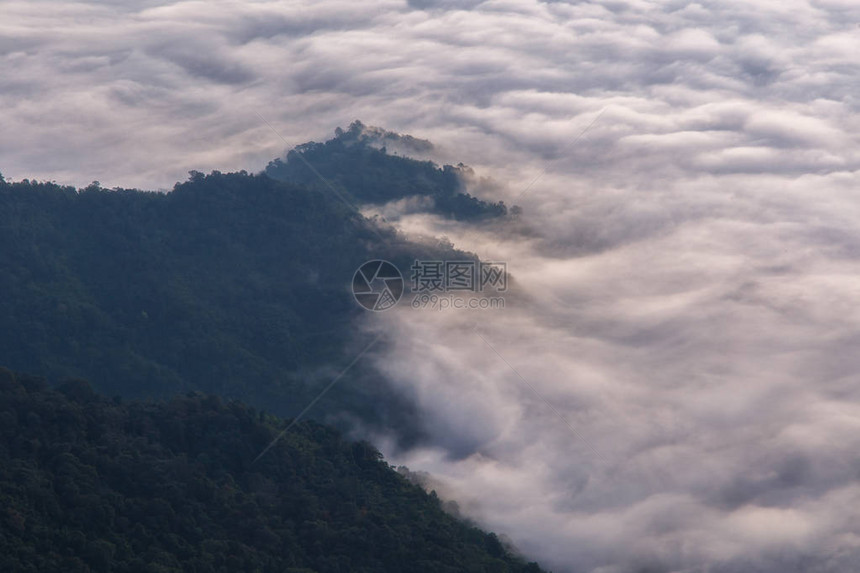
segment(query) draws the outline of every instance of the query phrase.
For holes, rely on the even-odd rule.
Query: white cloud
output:
[[[283,150],[283,142],[257,119],[260,112],[292,143],[321,139],[355,119],[433,140],[439,159],[471,164],[500,183],[482,188],[509,202],[538,177],[521,200],[532,236],[498,235],[408,214],[400,223],[410,230],[442,233],[490,258],[506,260],[521,289],[504,312],[436,313],[401,312],[374,318],[399,335],[378,365],[395,389],[417,402],[430,439],[420,450],[390,453],[414,468],[432,471],[486,526],[505,531],[523,549],[559,571],[848,572],[860,561],[858,426],[860,211],[858,201],[857,7],[839,0],[653,2],[417,1],[327,2],[258,1],[164,2],[0,2],[0,169],[7,177],[53,179],[66,183],[169,187],[191,169],[258,169]],[[580,434],[576,435],[470,329],[476,319],[481,333]],[[578,145],[570,142],[605,108],[603,115]]]

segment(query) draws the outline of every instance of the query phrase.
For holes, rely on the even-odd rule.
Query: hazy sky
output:
[[[169,188],[190,169],[260,169],[287,146],[257,115],[263,115],[291,145],[325,137],[355,119],[434,141],[440,160],[468,163],[495,182],[496,197],[510,201],[542,174],[519,202],[534,233],[528,238],[459,229],[425,217],[406,217],[404,228],[445,233],[458,245],[507,262],[523,293],[503,311],[430,313],[404,309],[368,318],[367,328],[388,331],[393,351],[372,358],[394,389],[417,401],[433,444],[395,460],[434,473],[483,524],[510,536],[523,550],[560,572],[623,573],[666,572],[851,573],[860,561],[860,225],[858,121],[860,5],[852,0],[725,2],[649,2],[419,1],[407,2],[0,2],[0,170],[8,178],[53,179],[65,183]],[[582,141],[571,142],[602,112]],[[566,418],[563,422],[532,388]]]

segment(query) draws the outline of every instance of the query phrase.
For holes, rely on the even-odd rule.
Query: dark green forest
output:
[[[437,497],[412,484],[390,467],[370,444],[345,441],[334,429],[311,422],[300,422],[255,464],[252,460],[271,442],[285,422],[236,402],[194,392],[162,402],[130,402],[98,396],[86,382],[72,379],[52,390],[42,379],[0,370],[0,572],[205,573],[210,572],[311,573],[427,572],[540,573],[540,568],[512,555],[496,537],[445,514]]]
[[[444,243],[429,246],[409,242],[392,229],[363,217],[330,188],[276,181],[265,174],[196,172],[168,193],[102,188],[96,184],[80,190],[51,183],[25,181],[0,183],[0,364],[15,370],[57,379],[82,376],[107,395],[164,397],[178,391],[199,390],[241,399],[284,416],[295,415],[331,376],[357,353],[353,322],[364,311],[356,305],[349,288],[354,271],[364,262],[378,257],[394,261],[405,273],[415,258],[475,258]],[[358,367],[342,390],[321,405],[321,412],[349,412],[369,422],[404,426],[410,417],[408,404],[398,403],[376,377]],[[382,163],[368,145],[355,144],[361,155],[349,164],[351,174],[365,173],[380,186],[390,185],[389,196],[406,195],[409,178],[419,187],[425,175],[455,186],[453,173],[430,163],[382,154]],[[349,197],[360,197],[368,182],[350,180]],[[332,140],[331,162],[337,162],[340,137]],[[326,169],[323,154],[307,152]]]
[[[364,218],[354,207],[421,195],[432,212],[457,219],[480,221],[507,216],[504,204],[483,202],[463,192],[461,169],[388,154],[356,123],[327,143],[301,145],[261,173],[194,173],[167,193],[103,188],[95,182],[82,190],[45,181],[0,181],[0,572],[286,572],[291,573],[400,572],[540,572],[516,557],[497,538],[445,513],[439,500],[393,470],[370,444],[345,441],[339,433],[357,419],[366,427],[386,428],[404,444],[421,438],[413,409],[364,364],[359,363],[309,415],[340,427],[300,422],[258,462],[252,461],[273,438],[365,345],[357,325],[363,315],[350,290],[353,273],[366,260],[383,258],[407,270],[415,259],[476,259],[475,255],[454,250],[449,242],[413,243],[383,222]],[[309,162],[328,179],[323,184]]]
[[[275,179],[317,188],[332,186],[354,204],[381,204],[400,199],[419,196],[430,200],[427,211],[459,220],[478,221],[503,217],[509,214],[504,202],[486,202],[472,196],[464,190],[463,177],[464,166],[445,165],[441,167],[430,161],[419,161],[406,157],[388,154],[384,146],[380,147],[361,122],[356,121],[346,130],[338,129],[334,138],[323,143],[310,142],[290,151],[284,159],[276,159],[267,166],[265,173]],[[402,137],[388,132],[388,136]]]

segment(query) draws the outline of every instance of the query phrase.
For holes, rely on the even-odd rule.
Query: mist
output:
[[[559,572],[848,572],[860,562],[860,383],[858,141],[858,6],[843,0],[693,2],[377,1],[368,3],[136,1],[121,2],[0,2],[1,125],[0,167],[7,178],[38,178],[83,185],[98,177],[104,184],[167,189],[190,170],[260,169],[287,146],[328,137],[354,119],[431,141],[425,156],[475,168],[470,193],[523,207],[521,220],[510,228],[463,226],[394,206],[383,212],[407,233],[441,236],[487,260],[504,261],[515,284],[501,310],[422,312],[405,306],[366,317],[365,330],[384,333],[388,351],[372,356],[372,365],[398,395],[416,404],[427,440],[417,449],[398,450],[396,436],[374,435],[391,462],[429,473],[468,516],[510,538],[522,552]]]
[[[387,333],[393,350],[374,362],[398,392],[420,405],[422,427],[432,439],[415,451],[391,452],[398,463],[428,471],[443,482],[446,493],[480,521],[509,535],[521,549],[546,561],[555,571],[848,571],[860,556],[856,543],[858,413],[857,360],[856,260],[849,245],[855,233],[844,228],[838,245],[832,237],[852,208],[851,187],[829,181],[829,207],[799,209],[798,189],[787,183],[780,197],[765,196],[746,178],[683,184],[684,190],[592,188],[588,201],[575,201],[564,186],[545,185],[525,211],[540,237],[484,235],[471,229],[460,236],[444,225],[447,236],[462,238],[463,246],[505,262],[517,285],[504,310],[431,312],[404,308],[395,314],[369,318],[367,328]],[[564,206],[541,212],[540,200]],[[427,217],[410,227],[427,231]]]

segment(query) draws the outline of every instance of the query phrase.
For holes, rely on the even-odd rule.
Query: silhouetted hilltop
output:
[[[424,151],[432,148],[430,142],[367,126],[356,120],[347,130],[338,129],[334,138],[323,143],[309,143],[298,146],[281,159],[271,161],[264,172],[273,178],[293,183],[318,187],[327,185],[320,180],[320,176],[355,203],[380,205],[397,200],[411,198],[426,198],[425,210],[459,220],[478,220],[502,217],[508,213],[504,202],[491,203],[480,200],[465,192],[462,179],[465,166],[437,165],[430,161],[422,161],[387,153],[386,145],[396,145],[405,150]]]

